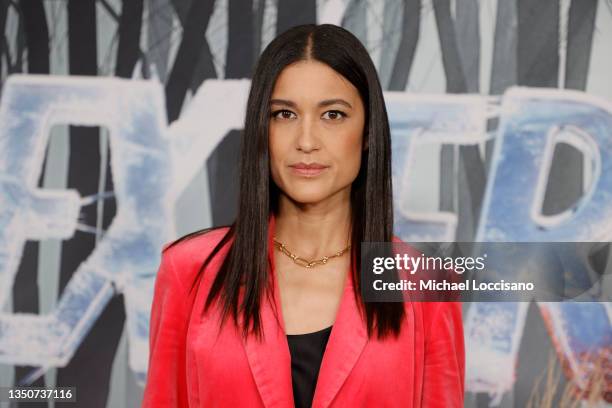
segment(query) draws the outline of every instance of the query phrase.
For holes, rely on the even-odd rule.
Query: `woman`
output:
[[[152,305],[148,378],[143,403],[145,407],[300,407],[304,406],[323,407],[454,407],[463,406],[464,356],[460,305],[453,303],[363,302],[360,292],[360,242],[390,242],[393,238],[390,132],[382,91],[370,55],[356,37],[341,27],[326,24],[295,26],[272,41],[261,55],[251,84],[242,143],[239,210],[235,222],[229,227],[198,231],[164,247]]]

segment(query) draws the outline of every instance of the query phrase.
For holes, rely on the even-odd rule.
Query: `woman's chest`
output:
[[[326,265],[308,268],[285,262],[279,262],[275,271],[277,282],[277,291],[279,299],[280,312],[286,334],[298,334],[315,332],[334,324],[342,297],[349,271],[342,262],[337,265]],[[284,261],[284,257],[279,260]]]

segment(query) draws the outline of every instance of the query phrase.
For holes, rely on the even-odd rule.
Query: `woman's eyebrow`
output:
[[[270,102],[271,105],[274,104],[284,105],[295,108],[296,106],[297,105],[293,102],[289,100],[279,99],[271,99]]]
[[[348,102],[343,99],[339,98],[335,98],[333,99],[327,99],[319,102],[318,105],[319,107],[323,107],[335,104],[339,104],[344,105],[351,109],[352,109],[352,105]],[[269,104],[274,104],[285,105],[293,108],[297,107],[296,103],[292,101],[283,99],[271,99]]]
[[[339,104],[344,105],[351,109],[352,109],[352,105],[348,102],[343,99],[339,98],[335,98],[333,99],[329,99],[321,101],[318,105],[321,107],[327,106],[335,104]]]

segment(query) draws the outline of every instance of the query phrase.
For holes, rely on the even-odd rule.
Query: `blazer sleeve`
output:
[[[186,336],[188,317],[188,305],[186,292],[177,277],[171,256],[172,250],[164,250],[156,279],[150,319],[149,344],[149,359],[146,384],[143,398],[142,407],[152,408],[163,407],[171,408],[188,406],[187,395],[185,352]]]
[[[426,332],[422,403],[422,407],[428,408],[433,407],[464,407],[464,399],[465,360],[464,339],[462,320],[461,302],[430,302],[427,306],[429,310],[426,323],[429,328]]]

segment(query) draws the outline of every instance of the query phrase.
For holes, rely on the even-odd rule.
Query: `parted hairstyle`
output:
[[[225,235],[203,262],[191,286],[191,291],[201,279],[208,264],[224,245],[233,240],[213,282],[202,312],[204,315],[213,302],[221,301],[221,326],[229,315],[238,326],[238,316],[242,313],[242,336],[248,336],[250,331],[261,338],[260,306],[267,291],[271,291],[268,252],[268,224],[270,213],[277,213],[279,191],[270,174],[268,139],[269,121],[271,117],[270,100],[276,80],[283,69],[293,63],[304,60],[314,60],[326,64],[347,79],[359,92],[365,108],[364,139],[368,146],[362,153],[361,168],[351,188],[351,257],[355,295],[366,322],[369,338],[375,331],[380,338],[399,335],[402,319],[406,316],[402,302],[364,302],[361,293],[360,265],[361,253],[361,242],[392,242],[393,221],[390,129],[382,91],[375,67],[365,47],[352,33],[341,27],[329,24],[306,24],[291,28],[272,40],[259,57],[251,83],[241,144],[238,209],[236,218]],[[182,241],[205,233],[211,229],[203,229],[181,237],[169,245],[166,250]],[[245,291],[241,303],[239,295],[241,286]]]

